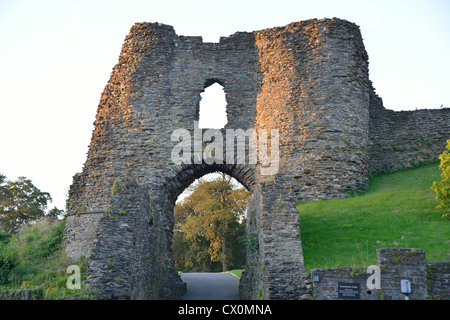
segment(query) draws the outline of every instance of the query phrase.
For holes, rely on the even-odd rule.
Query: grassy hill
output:
[[[408,247],[426,250],[426,261],[443,261],[450,260],[450,221],[441,217],[441,213],[436,208],[437,203],[431,186],[433,181],[441,179],[440,172],[436,164],[373,177],[367,193],[350,198],[306,203],[298,205],[301,232],[305,263],[307,269],[323,267],[347,267],[351,264],[365,265],[376,264],[376,248],[383,247]]]

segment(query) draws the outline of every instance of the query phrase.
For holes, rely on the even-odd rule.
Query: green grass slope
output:
[[[52,223],[44,220],[33,225],[25,227],[16,235],[9,237],[4,236],[0,238],[0,300],[5,299],[15,299],[16,291],[25,290],[36,291],[36,295],[33,299],[68,299],[76,297],[82,299],[86,299],[90,298],[90,293],[84,290],[84,287],[79,290],[75,289],[71,290],[66,287],[67,280],[71,274],[67,273],[67,268],[71,263],[66,256],[62,244],[65,225],[65,220]],[[83,283],[86,278],[86,272],[87,264],[85,259],[76,263],[81,269],[81,279]]]
[[[350,198],[299,204],[300,225],[305,265],[307,269],[325,267],[347,267],[351,264],[357,264],[361,266],[376,264],[376,248],[383,247],[406,247],[426,250],[426,261],[443,261],[450,260],[450,221],[441,217],[441,213],[436,208],[437,203],[431,188],[433,181],[442,179],[437,165],[429,165],[423,167],[372,177],[368,193]]]

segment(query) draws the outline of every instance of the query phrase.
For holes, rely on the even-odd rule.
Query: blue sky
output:
[[[12,180],[22,175],[30,178],[40,189],[51,193],[56,206],[63,209],[65,195],[75,173],[81,171],[89,145],[96,111],[101,94],[117,61],[123,41],[132,25],[137,22],[157,22],[173,25],[178,35],[202,36],[205,41],[213,42],[238,31],[253,31],[313,18],[337,17],[354,22],[360,26],[370,63],[370,77],[388,109],[409,110],[428,108],[450,107],[450,1],[427,0],[423,1],[323,1],[267,0],[249,1],[242,0],[214,1],[189,0],[179,1],[93,1],[52,1],[0,0],[0,171]]]

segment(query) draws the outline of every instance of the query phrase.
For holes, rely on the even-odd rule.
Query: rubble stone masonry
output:
[[[436,159],[443,149],[450,134],[450,110],[397,113],[384,109],[369,80],[368,58],[358,25],[335,18],[319,20],[315,19],[253,32],[238,32],[215,43],[204,43],[201,37],[178,36],[172,26],[156,23],[137,23],[132,27],[100,100],[89,150],[82,172],[75,175],[70,190],[70,213],[67,219],[65,242],[67,255],[75,261],[83,257],[89,258],[87,283],[96,289],[100,299],[128,298],[133,299],[176,299],[182,296],[186,286],[177,275],[171,255],[173,224],[173,209],[178,195],[197,178],[210,172],[221,171],[234,177],[252,192],[247,221],[247,234],[253,236],[254,244],[248,248],[246,270],[241,280],[240,293],[243,299],[311,299],[310,284],[304,265],[297,202],[345,197],[349,190],[365,192],[370,171],[409,165],[415,161]],[[199,115],[200,94],[210,85],[217,82],[224,87],[227,101],[227,124],[220,132],[230,129],[279,130],[279,171],[274,175],[261,175],[261,163],[173,163],[170,153],[176,144],[170,139],[175,129],[187,129],[193,139]]]

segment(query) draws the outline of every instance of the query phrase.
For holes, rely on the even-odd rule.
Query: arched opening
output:
[[[227,123],[227,117],[226,106],[227,108],[226,95],[223,86],[216,80],[208,80],[205,84],[205,90],[200,94],[201,98],[199,105],[199,120],[198,124],[199,128],[208,129],[220,129],[224,128]]]
[[[177,272],[224,272],[232,270],[243,270],[245,263],[245,240],[246,212],[250,196],[250,192],[235,179],[225,173],[215,172],[206,175],[194,181],[178,198],[174,208],[174,228],[172,246],[173,258]]]
[[[217,292],[222,291],[219,283],[216,277],[222,277],[228,277],[228,281],[235,282],[232,286],[233,295],[229,296],[215,297],[204,296],[205,299],[239,299],[241,290],[239,279],[228,273],[223,273],[223,265],[218,258],[216,261],[211,261],[202,265],[197,263],[191,258],[188,262],[188,268],[184,265],[186,260],[179,261],[179,255],[183,255],[187,252],[181,248],[177,248],[177,237],[180,237],[181,226],[175,215],[177,203],[187,198],[191,191],[189,186],[198,184],[197,179],[202,178],[202,180],[210,181],[215,179],[223,173],[237,187],[243,188],[248,194],[250,198],[253,194],[253,190],[255,186],[253,166],[246,165],[208,164],[203,163],[201,164],[182,164],[172,167],[170,176],[165,185],[167,198],[169,207],[165,207],[172,212],[172,217],[170,239],[171,262],[175,271],[177,270],[180,277],[187,287],[187,291],[184,297],[186,299],[200,299],[196,296],[192,297],[191,286],[192,277],[199,275],[198,271],[215,271],[213,272],[202,272],[201,274],[207,277],[215,277],[214,279],[209,279],[212,283],[212,287],[208,288],[201,286],[200,291],[204,293],[204,289],[210,292],[216,290]],[[229,270],[237,265],[241,268],[246,265],[248,257],[247,245],[240,243],[240,248],[243,252],[238,262],[229,262],[225,268]],[[235,223],[239,224],[241,235],[243,233],[246,241],[248,224],[246,220],[247,206],[246,204],[244,212]],[[208,251],[212,242],[208,242],[206,247],[204,261],[207,259],[211,260],[211,255]],[[233,241],[242,240],[242,237],[230,235]],[[198,254],[201,250],[191,250],[190,254]],[[225,243],[225,251],[233,247]],[[220,249],[216,251],[220,254],[221,243],[215,245]],[[196,246],[202,244],[200,239]],[[212,269],[207,269],[204,267],[212,267]],[[187,188],[187,192],[183,193]]]

